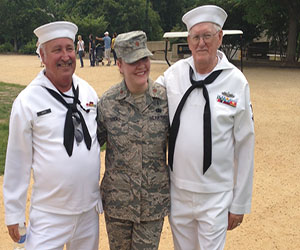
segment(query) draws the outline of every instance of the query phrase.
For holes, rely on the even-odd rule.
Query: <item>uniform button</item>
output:
[[[120,90],[120,94],[123,94],[125,92],[122,90]]]
[[[154,87],[153,92],[156,93],[157,91],[156,87],[155,89]]]

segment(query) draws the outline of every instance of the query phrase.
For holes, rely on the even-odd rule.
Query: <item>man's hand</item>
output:
[[[228,226],[227,230],[232,230],[241,224],[243,220],[244,215],[242,213],[241,215],[237,214],[233,214],[229,212],[228,215]]]
[[[10,236],[14,242],[18,242],[20,239],[19,228],[18,230],[19,226],[20,225],[16,224],[14,225],[9,225],[7,226],[9,233]]]

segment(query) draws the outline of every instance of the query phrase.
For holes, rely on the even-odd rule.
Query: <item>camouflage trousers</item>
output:
[[[150,221],[142,221],[139,223],[137,223],[127,220],[118,219],[106,216],[105,215],[106,228],[108,235],[110,250],[154,250],[158,249],[158,247],[163,226],[164,218],[158,220]]]

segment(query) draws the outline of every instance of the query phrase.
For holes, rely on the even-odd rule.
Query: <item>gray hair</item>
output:
[[[219,24],[211,23],[212,24],[214,29],[215,29],[216,32],[218,32],[222,30],[221,26],[217,25]],[[190,32],[191,28],[188,32],[188,35],[192,34]]]
[[[40,44],[39,46],[41,51],[42,49],[45,54],[45,48],[44,44]]]
[[[218,32],[222,30],[222,28],[217,24],[213,23],[213,26],[217,33]]]

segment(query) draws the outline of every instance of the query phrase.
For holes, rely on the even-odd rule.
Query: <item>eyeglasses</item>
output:
[[[77,145],[82,142],[83,138],[83,133],[80,128],[80,123],[81,123],[80,119],[79,114],[75,113],[72,114],[72,119],[74,127],[74,136],[77,143]]]
[[[220,32],[218,30],[216,33],[212,34],[213,33],[208,33],[201,35],[190,35],[192,43],[194,44],[198,44],[201,38],[202,38],[205,43],[207,43],[211,42],[213,37],[218,33]]]

